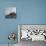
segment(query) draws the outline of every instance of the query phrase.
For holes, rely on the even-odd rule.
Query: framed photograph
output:
[[[19,42],[23,40],[27,40],[36,41],[46,41],[46,25],[39,25],[27,24],[21,24],[19,25],[18,26],[18,37],[19,39],[18,40]]]
[[[5,9],[5,18],[16,18],[16,7],[9,7]]]

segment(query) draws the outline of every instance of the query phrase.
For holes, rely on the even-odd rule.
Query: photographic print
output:
[[[18,40],[20,44],[20,46],[24,46],[28,44],[28,46],[32,46],[30,45],[35,42],[35,43],[38,42],[36,43],[41,42],[45,42],[46,40],[46,25],[37,25],[25,24],[22,24],[18,25]]]
[[[5,18],[16,18],[16,7],[9,7],[5,9]]]

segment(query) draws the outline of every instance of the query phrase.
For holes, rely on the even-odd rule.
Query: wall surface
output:
[[[17,29],[17,25],[20,24],[46,24],[46,0],[0,0],[0,44],[7,44],[8,43],[8,39],[7,39],[9,32],[16,32],[17,35],[18,30]],[[10,7],[16,7],[17,11],[17,18],[15,19],[6,19],[4,14],[5,8],[12,6]],[[17,44],[17,40],[16,38],[16,42]]]

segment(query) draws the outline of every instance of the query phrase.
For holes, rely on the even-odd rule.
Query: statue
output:
[[[16,34],[13,32],[11,32],[8,37],[8,40],[13,41],[14,42],[16,38]],[[9,46],[10,43],[8,42],[8,46]],[[12,44],[12,43],[11,42],[11,44]]]

